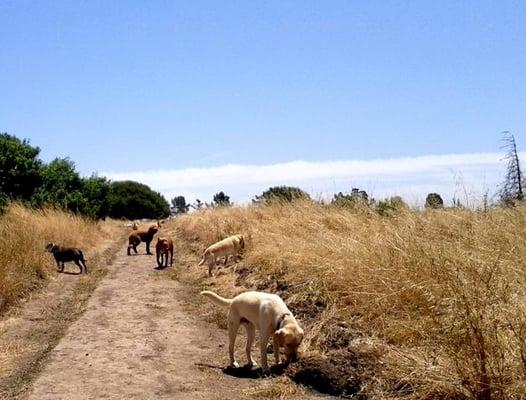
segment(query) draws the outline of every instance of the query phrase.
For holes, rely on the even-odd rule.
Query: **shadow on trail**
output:
[[[261,368],[253,368],[248,366],[244,366],[237,368],[229,367],[231,366],[225,367],[203,363],[196,363],[195,365],[202,368],[218,369],[223,371],[227,375],[238,378],[245,379],[258,379],[267,376],[263,374]],[[269,376],[277,376],[281,375],[285,372],[286,366],[282,365],[275,365],[270,368],[270,372]]]
[[[204,368],[217,369],[222,370],[225,368],[220,366],[204,363],[195,363],[196,366],[200,368]]]
[[[223,372],[228,375],[239,378],[246,379],[256,379],[261,378],[267,376],[262,373],[262,369],[260,368],[253,369],[247,366],[244,366],[239,368],[235,368],[229,367],[223,368]],[[275,365],[270,368],[270,376],[278,376],[283,374],[286,368],[284,365]]]
[[[161,271],[170,267],[172,266],[157,266],[153,268],[155,269],[153,270],[156,270]]]
[[[58,272],[69,275],[81,275],[81,272],[77,271],[78,272],[66,271],[59,272],[61,271]]]

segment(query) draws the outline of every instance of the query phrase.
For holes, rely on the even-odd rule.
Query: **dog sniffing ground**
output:
[[[50,353],[43,369],[24,398],[33,399],[152,399],[208,399],[281,398],[284,391],[291,394],[291,398],[319,398],[317,394],[307,393],[283,377],[258,379],[252,373],[244,377],[236,377],[225,373],[227,340],[226,333],[212,324],[205,322],[199,314],[194,314],[185,299],[189,294],[185,286],[178,282],[162,276],[166,271],[155,270],[155,257],[144,255],[144,249],[136,256],[127,256],[125,245],[108,269],[108,273],[93,293],[87,304],[85,312],[70,326],[65,335]]]

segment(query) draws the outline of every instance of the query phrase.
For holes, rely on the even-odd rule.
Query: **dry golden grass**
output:
[[[17,204],[12,204],[7,209],[4,215],[0,216],[0,311],[41,284],[46,277],[55,270],[55,260],[44,248],[47,242],[53,242],[66,246],[77,246],[88,251],[114,236],[119,229],[115,223],[108,222],[102,223],[93,222],[75,215],[52,209],[42,210],[32,210]]]
[[[409,399],[434,398],[521,399],[526,391],[526,214],[525,208],[491,210],[485,213],[467,210],[401,211],[389,217],[383,217],[367,209],[352,210],[306,202],[289,204],[210,209],[178,218],[175,223],[178,236],[197,251],[231,234],[244,233],[248,238],[243,266],[248,266],[250,274],[245,286],[279,291],[299,314],[307,330],[304,347],[307,352],[347,351],[363,363],[362,392],[372,398],[395,398],[402,395]],[[216,289],[228,295],[242,289],[222,284],[220,277],[216,282]],[[344,345],[337,344],[342,326],[349,332],[350,342]]]
[[[249,399],[276,400],[286,400],[301,399],[305,398],[305,390],[301,387],[294,384],[288,380],[283,378],[279,378],[273,381],[269,380],[263,380],[249,389],[243,390],[243,394]]]

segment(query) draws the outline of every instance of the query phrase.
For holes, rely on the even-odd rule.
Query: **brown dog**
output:
[[[153,236],[158,232],[158,228],[153,225],[146,231],[142,230],[135,230],[130,233],[129,238],[129,245],[127,251],[127,255],[131,255],[129,251],[133,248],[134,252],[137,253],[137,246],[142,242],[146,242],[146,253],[151,256],[150,248],[150,244],[153,239]]]
[[[237,258],[245,246],[243,235],[238,234],[231,236],[216,243],[207,248],[204,252],[201,260],[199,266],[206,264],[208,267],[208,276],[214,276],[214,269],[219,259],[225,256],[224,264],[226,264],[230,256],[234,257],[234,261],[237,261]]]
[[[170,267],[173,263],[173,243],[172,239],[168,238],[158,238],[156,245],[156,256],[157,260],[158,268],[162,268],[164,262],[164,267],[168,267],[168,258],[170,255]]]

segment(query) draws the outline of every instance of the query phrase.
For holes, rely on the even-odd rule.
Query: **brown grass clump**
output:
[[[247,399],[276,400],[282,400],[305,399],[305,390],[300,386],[295,385],[288,380],[279,378],[273,381],[267,380],[263,380],[249,389],[243,390],[243,394]]]
[[[6,209],[5,214],[0,216],[0,311],[41,284],[56,268],[54,258],[44,248],[47,242],[54,242],[66,246],[75,246],[87,250],[99,245],[116,231],[116,227],[109,223],[97,223],[72,214],[52,209],[40,210],[32,210],[17,204],[12,204]]]
[[[446,399],[520,399],[526,391],[526,208],[495,209],[485,213],[461,209],[419,211],[403,210],[388,217],[381,216],[367,209],[352,210],[308,202],[297,202],[290,204],[210,209],[178,218],[176,224],[177,233],[197,251],[231,234],[244,233],[248,237],[244,260],[236,267],[237,277],[221,288],[221,276],[214,284],[225,294],[241,291],[232,287],[232,283],[255,289],[273,291],[282,295],[307,328],[304,346],[307,353],[336,359],[343,354],[353,359],[353,380],[360,376],[361,392],[371,398]]]

